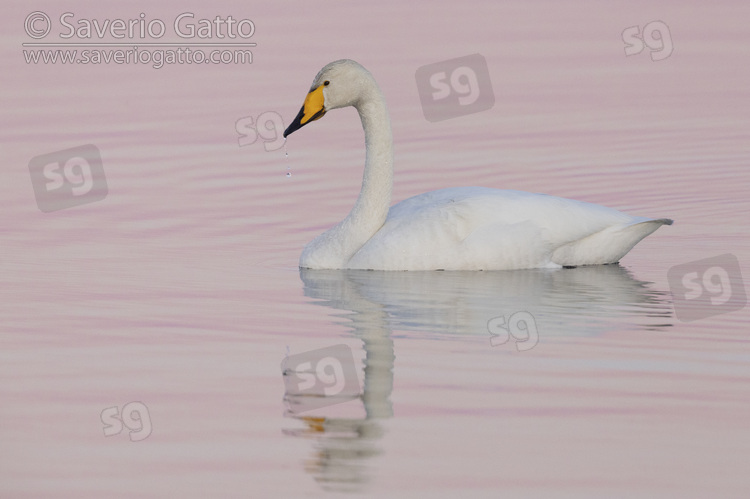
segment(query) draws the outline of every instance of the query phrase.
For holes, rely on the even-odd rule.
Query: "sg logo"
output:
[[[517,351],[525,351],[530,349],[537,345],[539,338],[538,331],[535,320],[531,313],[524,311],[514,312],[506,321],[505,316],[496,317],[489,320],[487,326],[488,331],[491,335],[490,342],[491,346],[497,346],[507,343],[512,336],[516,341],[515,344]]]
[[[435,90],[432,94],[433,101],[441,100],[450,96],[452,92],[456,92],[458,99],[458,103],[462,106],[473,104],[477,100],[480,95],[476,73],[471,68],[464,66],[460,66],[452,71],[449,79],[446,71],[441,71],[432,75],[429,80],[431,85]]]
[[[241,118],[236,122],[236,130],[239,135],[237,144],[241,147],[253,144],[257,141],[259,137],[263,140],[265,150],[268,152],[280,149],[284,145],[283,130],[285,129],[282,117],[277,113],[270,110],[259,115],[256,122],[252,116]]]
[[[424,116],[428,121],[435,122],[487,110],[493,107],[495,100],[486,59],[478,53],[458,58],[431,64],[418,68],[415,75],[419,94]]]
[[[301,363],[297,367],[301,372],[297,373],[300,379],[297,389],[302,392],[314,389],[320,381],[324,396],[335,396],[342,392],[345,386],[345,380],[342,363],[335,357],[324,357],[318,360],[317,364],[313,367],[312,362],[308,361]],[[308,370],[312,372],[304,372]]]
[[[663,21],[652,21],[644,26],[642,34],[638,26],[627,27],[622,33],[622,40],[626,44],[625,51],[626,56],[636,55],[641,53],[645,46],[649,48],[652,61],[659,61],[665,59],[671,55],[673,51],[673,45],[669,28]]]
[[[341,344],[286,357],[282,363],[282,369],[286,390],[285,399],[291,411],[297,413],[348,401],[360,395],[360,387],[352,351],[347,345]]]
[[[108,192],[100,152],[94,145],[85,145],[38,156],[31,159],[28,166],[37,204],[40,210],[44,212],[51,212],[104,199]]]
[[[118,407],[111,407],[104,409],[101,413],[101,421],[104,425],[104,435],[108,437],[121,433],[124,424],[130,431],[130,440],[134,442],[143,440],[151,434],[152,428],[149,412],[147,407],[141,402],[131,402],[123,406],[121,416]]]
[[[678,318],[683,321],[690,321],[704,318],[741,309],[745,306],[747,301],[738,259],[733,254],[726,254],[675,266],[668,270],[668,280],[674,299],[675,312]]]

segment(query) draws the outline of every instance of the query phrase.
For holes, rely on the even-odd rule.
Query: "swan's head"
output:
[[[355,61],[345,59],[332,62],[323,67],[316,76],[299,113],[282,135],[286,138],[290,134],[307,124],[320,118],[329,110],[349,106],[356,106],[361,98],[364,91],[372,87],[374,80],[372,76],[365,68]]]

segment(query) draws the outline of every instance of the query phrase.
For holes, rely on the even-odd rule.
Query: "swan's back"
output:
[[[613,209],[589,203],[541,194],[477,187],[443,189],[422,194],[405,200],[391,208],[385,223],[349,261],[348,267],[384,270],[433,270],[438,269],[455,270],[478,269],[490,270],[568,266],[616,262],[640,240],[670,220],[633,217]]]

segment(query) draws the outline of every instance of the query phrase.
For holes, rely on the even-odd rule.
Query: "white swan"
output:
[[[339,60],[326,65],[317,75],[299,113],[284,133],[284,137],[335,108],[354,106],[358,111],[365,134],[366,160],[361,191],[348,217],[317,237],[304,248],[299,261],[300,268],[322,269],[427,270],[489,270],[564,267],[618,262],[634,245],[664,224],[671,224],[673,220],[636,217],[603,206],[541,194],[476,187],[447,188],[415,196],[390,207],[393,180],[393,157],[390,121],[383,95],[373,77],[364,67],[352,60]]]

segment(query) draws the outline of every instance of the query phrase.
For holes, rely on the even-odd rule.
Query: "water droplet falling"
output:
[[[289,156],[287,148],[286,137],[284,139],[283,145],[285,156],[287,163],[287,168],[286,176],[287,178],[291,177],[290,166],[288,162],[289,160]]]

